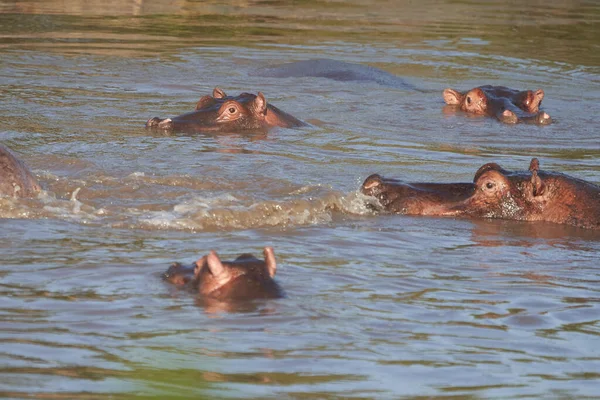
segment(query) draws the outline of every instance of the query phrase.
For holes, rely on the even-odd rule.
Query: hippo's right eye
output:
[[[469,96],[467,96],[466,100],[468,105],[471,105],[472,101],[471,97]]]
[[[487,182],[486,185],[487,189],[491,189],[494,188],[495,184],[492,182]]]
[[[229,113],[232,114],[233,114],[237,111],[236,108],[232,107],[231,106],[228,110]]]

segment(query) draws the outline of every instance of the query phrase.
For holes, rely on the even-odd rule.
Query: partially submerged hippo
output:
[[[0,196],[21,197],[34,197],[41,189],[35,178],[23,162],[19,160],[10,152],[8,148],[0,144]]]
[[[341,81],[375,82],[381,85],[402,89],[415,90],[415,87],[400,77],[375,67],[328,59],[312,59],[308,60],[299,61],[258,69],[254,71],[254,75],[269,77],[283,78],[294,77],[318,77]]]
[[[529,90],[521,91],[501,86],[497,86],[485,85],[463,92],[448,88],[444,90],[443,95],[446,104],[451,105],[456,105],[463,111],[474,114],[493,116],[502,122],[507,123],[527,122],[544,125],[553,122],[547,113],[539,110],[539,108],[544,96],[544,92],[541,88],[535,91]]]
[[[276,262],[273,247],[264,247],[264,254],[265,260],[260,260],[249,254],[242,254],[233,261],[221,261],[215,251],[211,251],[208,255],[204,256],[190,266],[185,266],[179,263],[173,264],[163,275],[164,279],[174,284],[191,288],[201,296],[226,301],[262,298],[278,298],[283,296],[281,289],[273,279],[276,272]]]
[[[376,174],[368,177],[363,184],[361,190],[364,194],[376,197],[385,211],[413,215],[481,217],[529,221],[544,221],[571,225],[589,229],[600,229],[600,186],[557,172],[540,171],[538,159],[533,158],[528,171],[510,172],[493,163],[484,164],[476,173],[472,183],[451,183],[447,184],[427,183],[408,183],[392,179],[386,179]]]
[[[155,117],[147,121],[146,127],[174,131],[193,133],[227,132],[264,131],[274,127],[281,127],[288,128],[305,126],[305,123],[269,104],[261,92],[256,95],[248,93],[243,93],[237,96],[229,96],[217,86],[213,91],[212,96],[207,95],[202,97],[197,103],[195,111],[172,118],[162,119]]]

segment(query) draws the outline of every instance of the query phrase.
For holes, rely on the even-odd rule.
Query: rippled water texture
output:
[[[0,199],[0,366],[0,398],[111,398],[593,398],[600,394],[600,232],[542,223],[375,215],[356,189],[371,172],[412,181],[469,182],[480,165],[495,161],[510,170],[525,170],[534,156],[542,166],[600,184],[600,45],[598,39],[600,8],[596,2],[264,1],[137,1],[132,2],[0,1],[0,140],[29,165],[46,191],[33,200]],[[264,245],[273,245],[278,259],[277,280],[288,296],[283,299],[253,302],[240,309],[202,306],[190,293],[168,286],[159,277],[172,261],[191,262],[215,248],[225,260],[249,251],[259,256]],[[192,110],[197,100],[218,85],[231,94],[262,91],[269,102],[311,124],[301,129],[277,129],[265,134],[184,135],[144,130],[144,121],[155,116],[164,118]],[[440,92],[447,87],[465,90],[483,83],[546,91],[542,108],[554,118],[553,126],[504,125],[493,119],[468,117],[445,109]],[[324,58],[373,66],[402,78],[407,86],[376,82],[342,82],[316,77],[266,77],[259,73],[279,63]]]

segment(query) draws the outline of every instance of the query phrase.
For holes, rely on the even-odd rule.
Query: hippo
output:
[[[33,197],[42,190],[41,188],[33,175],[23,162],[17,159],[8,148],[0,144],[0,196],[5,196],[18,198]]]
[[[191,133],[210,133],[256,131],[266,131],[274,127],[280,127],[289,128],[306,126],[305,123],[286,113],[271,104],[267,104],[267,100],[261,92],[256,95],[248,93],[243,93],[237,96],[229,96],[217,86],[213,91],[212,96],[207,95],[202,97],[197,103],[194,111],[173,118],[161,119],[155,117],[147,121],[146,128],[152,128],[164,130]]]
[[[474,114],[491,116],[496,118],[502,122],[512,124],[519,122],[532,123],[542,125],[550,124],[552,120],[550,116],[539,109],[544,96],[544,92],[541,88],[535,91],[529,90],[520,91],[502,86],[483,85],[472,89],[466,92],[462,92],[449,88],[443,90],[443,97],[446,104],[458,106],[463,111]]]
[[[373,82],[381,85],[400,89],[411,90],[417,90],[414,86],[397,76],[378,68],[366,65],[350,63],[331,59],[310,59],[282,64],[270,67],[257,69],[252,73],[259,76],[280,78],[299,77],[317,77],[330,79],[345,82],[349,81],[366,82]]]
[[[392,179],[386,179],[376,174],[369,176],[364,182],[361,188],[362,193],[377,198],[383,210],[388,212],[415,215],[493,218],[526,221],[543,221],[569,225],[590,229],[600,229],[600,186],[560,173],[539,170],[539,159],[532,158],[528,171],[512,172],[505,170],[496,163],[484,164],[475,174],[473,183],[408,183]]]
[[[264,261],[260,260],[249,254],[242,254],[233,261],[221,261],[216,252],[212,251],[207,255],[201,258],[190,266],[185,266],[179,263],[174,263],[163,275],[163,279],[179,286],[187,287],[198,293],[199,296],[225,301],[230,301],[263,298],[278,298],[283,297],[282,291],[273,278],[276,272],[276,262],[273,247],[264,247]]]

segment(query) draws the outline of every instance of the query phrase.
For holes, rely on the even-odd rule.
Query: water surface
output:
[[[0,1],[0,139],[29,165],[46,190],[36,200],[0,199],[1,396],[13,398],[402,398],[580,398],[597,396],[600,376],[599,233],[553,224],[374,215],[356,189],[371,172],[412,181],[470,181],[481,164],[495,161],[507,169],[526,169],[532,156],[540,159],[541,167],[600,183],[600,50],[597,38],[600,10],[596,2],[385,2],[259,1],[197,2],[156,0],[96,5],[78,1]],[[191,262],[215,248],[225,260],[249,251],[259,256],[264,245],[274,246],[278,260],[277,280],[287,293],[286,299],[250,303],[245,309],[201,308],[190,293],[179,291],[162,282],[159,275],[174,261]],[[147,118],[174,116],[188,111],[217,85],[229,93],[263,91],[268,101],[312,125],[302,129],[277,129],[265,134],[185,135],[146,131],[143,126]],[[546,90],[543,107],[556,121],[551,126],[503,125],[494,120],[444,112],[443,88],[469,89],[482,83]],[[326,58],[373,66],[402,77],[419,91],[367,82],[341,82],[314,77],[268,78],[253,73],[258,68],[313,58]]]

